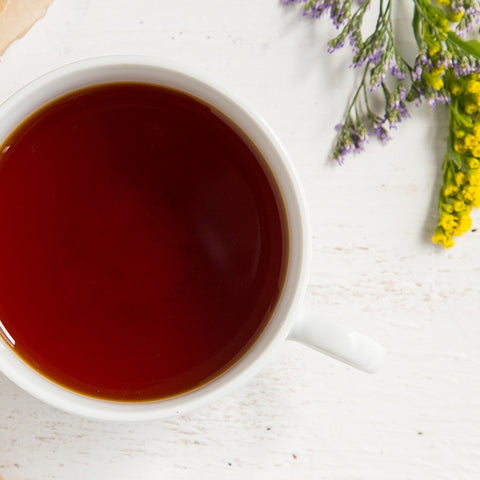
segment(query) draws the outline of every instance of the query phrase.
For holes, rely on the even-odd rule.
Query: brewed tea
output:
[[[288,243],[283,203],[274,180],[260,152],[236,126],[210,106],[190,96],[171,89],[140,83],[112,83],[75,91],[47,105],[25,120],[6,140],[0,150],[0,322],[2,336],[18,354],[43,375],[68,388],[94,397],[131,401],[159,399],[194,389],[222,373],[245,353],[265,327],[281,293],[286,270]]]

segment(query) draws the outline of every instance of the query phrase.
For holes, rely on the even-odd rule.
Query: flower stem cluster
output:
[[[449,248],[455,244],[452,237],[461,235],[470,229],[472,221],[470,215],[472,208],[480,206],[480,118],[478,114],[480,107],[480,74],[474,73],[458,78],[447,74],[446,83],[447,88],[452,94],[452,99],[450,107],[450,125],[448,142],[443,167],[443,182],[440,190],[439,205],[440,215],[438,225],[432,238],[433,242]]]
[[[439,102],[449,104],[449,135],[443,165],[443,175],[439,198],[439,222],[431,240],[448,248],[454,245],[453,237],[460,236],[470,229],[472,221],[470,215],[472,208],[480,206],[480,112],[480,54],[480,45],[476,40],[466,41],[459,37],[464,34],[478,18],[479,7],[478,2],[465,3],[453,0],[437,0],[437,4],[433,5],[426,0],[416,0],[416,10],[413,24],[419,51],[415,64],[413,80],[417,98],[425,97],[433,107]]]
[[[340,33],[328,43],[329,52],[333,52],[348,42],[353,52],[352,67],[363,69],[363,75],[346,110],[343,123],[337,127],[338,133],[332,157],[341,164],[347,154],[362,151],[371,134],[384,143],[390,139],[389,131],[409,116],[406,103],[426,101],[432,106],[447,104],[450,112],[450,133],[443,168],[443,181],[439,200],[440,219],[432,241],[448,247],[453,245],[452,237],[460,235],[468,230],[471,224],[470,213],[472,208],[480,205],[480,42],[462,38],[480,21],[480,0],[414,0],[413,30],[418,48],[414,63],[410,64],[398,51],[392,20],[392,0],[378,0],[377,22],[373,31],[365,35],[363,22],[366,11],[372,6],[372,0],[358,1],[353,7],[352,0],[283,0],[283,4],[302,3],[304,14],[317,19],[327,12]],[[383,94],[382,112],[371,107],[370,96],[377,90]]]
[[[332,157],[341,164],[347,154],[361,152],[370,135],[376,136],[383,144],[390,139],[389,130],[396,128],[409,115],[406,102],[407,94],[406,82],[411,78],[411,69],[398,50],[394,36],[392,18],[392,0],[379,0],[377,21],[374,30],[366,35],[362,28],[365,14],[372,4],[372,0],[364,0],[356,4],[356,8],[352,8],[351,0],[284,0],[284,4],[293,3],[304,3],[304,15],[317,18],[328,11],[333,22],[339,31],[338,35],[328,42],[328,49],[330,53],[342,47],[348,42],[353,52],[352,67],[363,69],[363,75],[344,115],[344,123],[340,126]],[[369,98],[377,89],[383,94],[383,113],[378,112],[372,108]]]

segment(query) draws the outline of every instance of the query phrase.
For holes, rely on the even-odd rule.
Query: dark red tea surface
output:
[[[150,400],[189,391],[220,374],[250,347],[264,327],[278,299],[283,284],[287,251],[283,206],[276,189],[264,167],[262,157],[239,132],[206,105],[173,90],[142,84],[113,84],[80,90],[48,105],[24,122],[2,146],[0,158],[0,317],[4,336],[18,354],[44,375],[69,388],[97,397],[121,400]]]

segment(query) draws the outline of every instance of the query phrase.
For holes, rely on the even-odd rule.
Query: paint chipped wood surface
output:
[[[155,480],[159,478],[198,479],[406,480],[470,480],[478,478],[480,455],[480,231],[465,235],[451,251],[436,250],[429,242],[435,220],[435,207],[447,124],[441,110],[412,109],[412,118],[397,130],[394,141],[384,149],[372,142],[364,155],[350,158],[342,168],[327,161],[334,135],[333,125],[340,120],[355,71],[342,68],[347,55],[327,56],[325,42],[335,31],[325,23],[308,22],[276,1],[225,0],[186,1],[140,0],[136,2],[71,0],[55,0],[44,19],[7,50],[0,64],[0,101],[35,77],[56,66],[89,56],[132,53],[161,56],[190,65],[241,95],[265,117],[289,150],[305,189],[312,217],[313,250],[312,269],[306,304],[372,335],[385,344],[390,353],[383,371],[373,376],[358,372],[296,344],[287,343],[257,377],[230,396],[185,417],[145,424],[112,424],[76,418],[39,403],[0,375],[0,476],[5,480]],[[474,212],[473,229],[480,229],[480,213]]]
[[[0,54],[2,54],[9,45],[15,40],[23,36],[35,22],[44,16],[49,6],[53,0],[0,0]]]

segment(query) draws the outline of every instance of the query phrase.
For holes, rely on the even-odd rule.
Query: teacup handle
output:
[[[371,373],[377,372],[383,362],[386,353],[384,348],[377,342],[370,337],[341,325],[337,321],[319,318],[319,314],[314,312],[303,312],[298,320],[290,332],[289,339],[297,341],[304,344],[329,356],[356,368]]]

